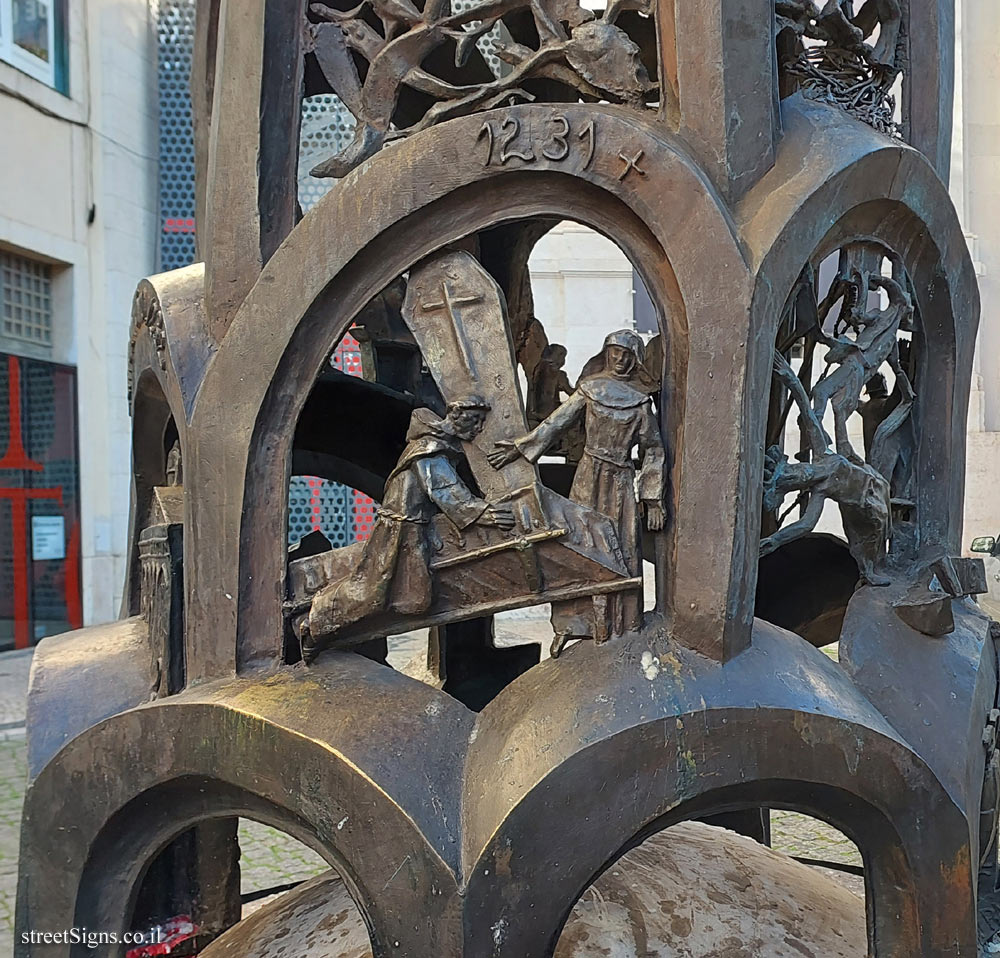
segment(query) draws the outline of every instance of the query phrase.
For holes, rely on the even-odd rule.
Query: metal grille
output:
[[[161,225],[159,268],[164,271],[189,265],[196,260],[195,229],[195,170],[192,111],[189,88],[194,42],[195,0],[159,0],[157,20],[159,117],[159,194]]]
[[[167,270],[185,266],[195,261],[195,183],[193,125],[189,87],[194,41],[195,0],[159,0],[157,16],[158,32],[158,51],[161,243],[160,248],[160,269]],[[318,477],[295,476],[291,480],[289,495],[288,540],[291,544],[318,528],[336,548],[368,535],[374,514],[374,503],[359,492]],[[313,178],[309,172],[317,163],[347,146],[353,136],[356,121],[335,95],[322,95],[303,99],[298,172],[298,198],[304,213],[311,209],[336,181]],[[333,354],[332,365],[351,375],[361,375],[360,353],[357,342],[348,336]]]
[[[313,531],[321,531],[335,548],[348,545],[354,538],[352,525],[349,521],[350,511],[349,505],[352,491],[341,485],[319,477],[309,476],[293,476],[290,481],[288,523],[288,541],[290,546]]]
[[[310,171],[321,161],[339,152],[348,146],[353,136],[356,125],[355,119],[339,98],[332,94],[307,97],[302,100],[299,157],[297,177],[299,204],[305,214],[337,183],[335,179],[319,179],[311,176]]]
[[[498,78],[510,71],[511,67],[500,60],[495,51],[497,45],[503,38],[502,20],[476,41],[476,45],[492,73]],[[461,13],[481,5],[487,0],[452,0],[452,7],[453,13]],[[465,29],[470,31],[480,25],[481,21],[477,21],[468,24]]]
[[[49,265],[9,253],[0,253],[0,314],[2,318],[2,331],[5,336],[36,344],[51,345],[52,335],[51,270]]]
[[[331,356],[330,363],[332,367],[349,375],[358,377],[362,376],[362,367],[360,346],[357,340],[347,332]]]

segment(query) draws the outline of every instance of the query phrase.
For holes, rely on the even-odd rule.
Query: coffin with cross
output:
[[[446,402],[478,394],[491,404],[482,433],[472,442],[463,443],[470,469],[485,500],[510,504],[516,527],[510,532],[475,524],[460,532],[443,514],[434,517],[434,539],[439,545],[429,564],[434,585],[432,607],[419,615],[401,615],[389,607],[343,628],[333,638],[332,645],[351,645],[379,635],[478,617],[509,609],[642,587],[641,577],[631,577],[613,521],[594,510],[559,495],[541,484],[536,466],[521,458],[495,470],[486,457],[498,441],[521,438],[527,429],[503,294],[493,279],[468,252],[452,251],[437,255],[411,271],[402,313]],[[348,577],[357,566],[364,542],[289,563],[289,611],[293,616],[305,612],[317,591]]]

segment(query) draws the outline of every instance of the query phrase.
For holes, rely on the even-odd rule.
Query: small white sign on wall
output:
[[[66,554],[65,531],[65,520],[63,516],[33,516],[31,529],[32,533],[32,556],[35,561],[64,559]]]

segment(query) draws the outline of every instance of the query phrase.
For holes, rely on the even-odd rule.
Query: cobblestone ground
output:
[[[0,741],[0,955],[10,955],[13,950],[13,924],[16,887],[18,844],[20,817],[27,771],[25,741],[23,735]]]
[[[321,856],[277,829],[251,821],[241,820],[239,828],[239,839],[241,851],[241,891],[244,896],[255,894],[271,888],[308,879],[330,868]]]
[[[0,653],[0,731],[8,729],[23,727],[25,720],[26,698],[29,674],[33,650]]]
[[[859,867],[863,864],[861,856],[856,846],[844,835],[824,822],[797,813],[782,811],[771,811],[771,840],[772,848],[792,857],[806,858]],[[827,868],[819,869],[859,896],[864,897],[864,881],[861,876]]]

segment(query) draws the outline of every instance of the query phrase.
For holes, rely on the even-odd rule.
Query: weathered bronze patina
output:
[[[880,958],[973,958],[978,908],[995,880],[997,634],[973,597],[984,588],[981,564],[960,558],[965,422],[979,306],[972,262],[946,188],[952,94],[952,10],[948,0],[870,0],[860,5],[762,0],[624,0],[595,13],[563,0],[490,0],[484,4],[203,0],[194,86],[201,263],[140,283],[129,344],[133,446],[131,557],[122,621],[45,641],[36,654],[29,704],[30,783],[23,813],[17,927],[129,930],[187,911],[210,940],[240,917],[237,818],[245,816],[279,827],[324,855],[341,880],[300,889],[300,902],[343,893],[356,903],[376,958],[547,958],[564,950],[582,892],[618,881],[645,839],[683,821],[723,816],[763,839],[768,808],[796,809],[836,825],[864,856],[869,951]],[[574,219],[611,237],[631,259],[657,310],[658,332],[648,344],[620,331],[572,386],[535,310],[527,265],[533,245],[561,219]],[[289,476],[324,476],[375,497],[381,508],[370,540],[333,550],[321,535],[287,549]],[[336,93],[358,121],[353,142],[316,171],[337,182],[304,217],[295,196],[301,98]],[[551,602],[554,626],[527,648],[495,648],[495,613]],[[386,637],[428,627],[429,684],[385,666]],[[363,345],[363,378],[336,374],[327,359],[349,328]],[[261,921],[220,941],[230,956],[278,934],[288,901],[261,936]],[[837,505],[846,537],[814,532],[824,501]],[[560,658],[539,663],[539,641],[553,641]],[[839,663],[817,649],[839,640]]]

